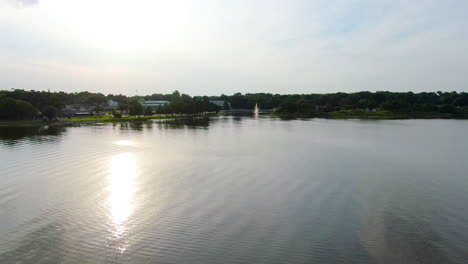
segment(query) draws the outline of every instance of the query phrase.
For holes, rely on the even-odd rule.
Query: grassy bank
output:
[[[72,125],[100,123],[121,122],[128,122],[145,121],[162,119],[181,118],[186,117],[207,116],[205,115],[172,115],[150,116],[126,116],[119,118],[109,115],[102,115],[100,116],[93,116],[75,117],[67,118],[63,117],[59,117],[57,122],[44,123],[40,119],[22,120],[0,120],[0,127],[22,127],[29,127],[47,125],[54,125],[58,126],[63,125]]]

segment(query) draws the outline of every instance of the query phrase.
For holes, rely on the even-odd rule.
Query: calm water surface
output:
[[[383,121],[327,120],[322,119],[285,121],[268,118],[244,118],[221,117],[200,120],[154,123],[113,124],[63,128],[0,128],[0,263],[468,263],[468,120],[401,120]]]

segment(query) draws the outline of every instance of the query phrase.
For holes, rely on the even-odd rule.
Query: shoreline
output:
[[[84,117],[58,118],[58,122],[43,122],[39,119],[23,120],[0,120],[0,127],[27,127],[50,126],[86,125],[87,124],[113,123],[126,122],[144,122],[154,120],[159,120],[179,118],[206,117],[218,116],[215,114],[208,114],[204,115],[182,115],[154,116],[128,117],[116,118],[112,116],[90,116]],[[311,118],[328,119],[352,119],[375,120],[416,119],[443,119],[466,120],[468,117],[464,116],[457,117],[450,114],[430,114],[426,113],[412,114],[396,114],[396,113],[380,115],[354,115],[342,113],[333,112],[329,113],[322,113],[319,115],[284,114],[275,114],[265,115],[268,116],[286,119],[307,119]]]
[[[19,120],[0,120],[0,127],[27,127],[50,126],[58,126],[81,125],[91,124],[108,123],[131,122],[144,122],[154,120],[159,120],[179,118],[197,117],[214,116],[211,114],[204,115],[178,115],[156,116],[144,116],[136,117],[138,116],[131,117],[131,116],[119,118],[116,118],[112,116],[98,116],[76,117],[67,118],[59,117],[57,122],[43,122],[39,119]]]

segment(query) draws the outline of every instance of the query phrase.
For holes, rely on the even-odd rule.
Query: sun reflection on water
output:
[[[127,230],[127,226],[126,223],[133,210],[133,206],[132,202],[135,191],[135,179],[137,176],[136,157],[131,153],[122,153],[112,157],[111,162],[111,167],[109,177],[109,197],[108,201],[110,210],[111,225],[110,230],[113,240],[117,240],[123,237]],[[126,248],[126,243],[123,245],[119,245],[118,248],[122,253]]]
[[[128,140],[120,140],[113,143],[120,146],[133,146],[136,144],[132,141]]]

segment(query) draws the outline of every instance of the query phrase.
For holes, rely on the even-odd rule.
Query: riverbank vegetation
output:
[[[468,92],[425,92],[419,93],[407,92],[403,93],[393,92],[366,92],[319,94],[298,94],[286,95],[262,93],[248,94],[236,93],[232,95],[208,96],[197,96],[193,97],[176,91],[170,94],[155,94],[144,96],[130,96],[84,92],[74,93],[38,91],[28,91],[16,89],[5,91],[0,91],[0,120],[15,121],[47,116],[47,120],[54,120],[63,108],[85,108],[100,115],[91,117],[74,117],[70,119],[82,122],[95,121],[111,122],[125,120],[145,120],[159,118],[165,115],[193,115],[207,113],[215,113],[223,108],[242,109],[252,109],[257,105],[262,109],[275,109],[273,115],[292,117],[359,118],[468,118]],[[169,102],[155,109],[143,107],[139,101],[143,99]],[[118,107],[110,109],[107,104],[110,99],[118,103]],[[226,103],[221,107],[210,102],[210,100],[221,100]]]
[[[279,116],[302,117],[317,117],[340,118],[352,117],[373,118],[468,118],[468,93],[462,93],[452,92],[422,93],[416,94],[411,92],[405,93],[379,92],[374,93],[368,92],[360,92],[349,94],[343,93],[316,95],[290,96],[276,108],[274,114]]]

